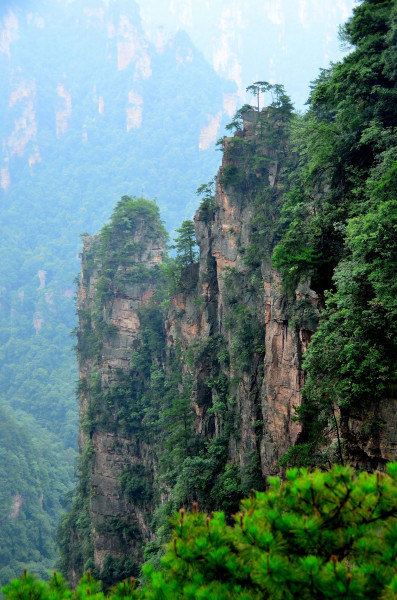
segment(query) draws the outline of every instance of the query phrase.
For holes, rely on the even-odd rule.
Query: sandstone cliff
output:
[[[84,238],[82,269],[79,283],[77,308],[79,317],[78,342],[80,406],[80,430],[79,443],[81,459],[80,472],[80,493],[86,500],[83,527],[74,524],[78,547],[74,549],[74,556],[69,557],[69,577],[74,581],[84,568],[90,567],[108,575],[109,579],[137,572],[137,566],[143,560],[143,546],[152,538],[148,513],[149,504],[144,506],[137,497],[133,500],[125,478],[143,474],[149,478],[153,467],[153,455],[149,442],[139,435],[142,415],[137,412],[136,401],[145,391],[144,375],[133,366],[133,360],[140,348],[140,312],[150,301],[155,291],[158,268],[165,253],[165,234],[159,219],[157,208],[151,202],[135,200],[125,197],[118,205],[110,223],[98,236]],[[84,513],[80,507],[77,519]]]
[[[228,360],[221,365],[213,358],[195,364],[192,404],[195,415],[195,428],[199,434],[216,436],[222,428],[221,418],[213,408],[219,399],[219,391],[210,383],[215,371],[223,373],[228,384],[229,406],[233,421],[228,443],[228,460],[236,464],[243,473],[254,467],[260,476],[279,472],[279,459],[298,438],[300,426],[293,418],[296,408],[300,405],[302,380],[301,359],[316,324],[318,299],[315,293],[303,284],[290,297],[283,289],[280,276],[271,266],[271,255],[289,150],[283,143],[283,119],[269,114],[269,130],[276,122],[277,138],[272,137],[270,131],[258,136],[257,121],[245,121],[243,130],[234,137],[226,139],[223,163],[216,179],[215,199],[210,210],[204,205],[195,215],[196,236],[200,250],[196,282],[189,290],[174,297],[167,318],[167,343],[170,347],[177,339],[184,348],[211,339],[221,341]],[[266,212],[265,223],[259,223],[258,211]],[[260,166],[250,173],[256,159]],[[258,157],[266,159],[259,164]]]
[[[244,113],[234,136],[223,140],[223,163],[215,180],[206,187],[206,195],[194,219],[199,258],[170,278],[170,264],[165,255],[165,235],[154,203],[123,197],[111,221],[98,236],[85,239],[78,302],[79,323],[78,340],[80,375],[80,485],[65,531],[68,558],[63,561],[72,581],[86,568],[93,568],[106,584],[138,572],[143,557],[155,559],[169,532],[169,517],[182,506],[197,504],[204,510],[237,511],[241,497],[264,486],[264,476],[282,472],[282,458],[291,447],[306,440],[296,416],[302,401],[302,359],[317,325],[323,300],[304,280],[294,289],[286,289],[278,272],[272,267],[271,256],[279,234],[280,206],[295,158],[287,140],[290,111],[283,106],[264,109],[259,120],[252,111]],[[359,436],[363,426],[359,417],[347,421],[335,414],[338,434],[344,436],[346,456],[349,460],[349,442],[355,443],[356,461],[359,442],[353,440],[355,427]],[[395,427],[387,428],[362,451],[378,456],[393,453]],[[332,448],[338,442],[333,431],[323,444]]]
[[[176,286],[167,291],[166,278],[159,267],[164,255],[164,237],[157,214],[147,205],[140,209],[139,200],[123,199],[110,222],[97,237],[85,238],[78,298],[79,329],[80,405],[81,497],[86,496],[84,527],[78,520],[79,508],[71,519],[70,557],[66,562],[72,580],[87,566],[94,568],[107,583],[138,571],[145,546],[149,555],[157,551],[158,543],[166,539],[168,517],[181,506],[197,502],[205,509],[237,510],[240,496],[262,486],[265,475],[280,472],[279,459],[298,438],[301,426],[292,418],[301,401],[301,358],[317,322],[317,296],[306,285],[287,296],[277,272],[271,267],[271,253],[276,237],[276,228],[285,175],[291,158],[286,133],[289,115],[270,110],[262,114],[261,124],[249,113],[235,136],[224,140],[224,157],[212,195],[203,202],[194,219],[200,260],[184,269]]]

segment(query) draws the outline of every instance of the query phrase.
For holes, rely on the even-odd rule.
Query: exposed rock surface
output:
[[[247,249],[253,243],[255,210],[251,190],[239,191],[222,183],[224,170],[242,161],[231,158],[227,150],[229,140],[226,140],[226,149],[222,166],[217,178],[215,208],[210,217],[200,210],[196,213],[195,224],[200,253],[196,286],[190,284],[189,292],[174,297],[167,321],[168,345],[172,345],[177,339],[186,348],[195,341],[219,335],[225,340],[230,359],[230,365],[226,372],[236,404],[234,429],[230,441],[230,459],[243,468],[255,457],[264,475],[280,472],[278,460],[298,438],[301,426],[293,418],[301,402],[301,389],[303,382],[301,359],[315,327],[318,301],[315,292],[303,285],[296,293],[296,298],[288,298],[278,273],[270,266],[271,249],[260,262],[256,284],[252,285],[253,273],[245,258]],[[231,306],[235,302],[249,308],[259,327],[256,338],[251,341],[256,347],[251,356],[250,364],[242,368],[238,364],[240,350],[235,336],[237,323],[233,321]],[[212,415],[210,409],[216,399],[206,393],[206,366],[202,365],[194,375],[192,406],[196,415],[196,429],[199,433],[219,431],[219,423],[211,424]],[[283,166],[270,149],[266,149],[272,159],[260,183],[273,192],[273,220],[277,210],[277,205],[282,189],[277,177]],[[291,321],[291,304],[306,302],[313,310],[314,322],[303,327]],[[247,119],[241,137],[252,140],[254,124]],[[273,228],[270,218],[267,228]]]
[[[279,274],[271,265],[271,254],[277,239],[276,229],[290,153],[282,134],[283,121],[269,113],[269,131],[262,131],[254,114],[245,114],[243,127],[234,138],[226,138],[222,165],[216,179],[214,196],[200,207],[194,219],[199,252],[198,262],[185,267],[176,290],[170,297],[163,289],[167,281],[159,275],[164,253],[164,237],[153,225],[153,221],[136,215],[122,235],[117,227],[85,240],[78,303],[79,315],[81,454],[86,457],[85,478],[89,495],[86,534],[91,538],[91,547],[82,554],[107,582],[137,572],[149,541],[152,552],[156,531],[164,540],[168,515],[181,506],[197,500],[205,510],[228,507],[231,511],[241,496],[262,485],[265,476],[281,472],[280,459],[303,435],[295,414],[301,405],[303,380],[302,359],[318,323],[320,300],[306,281],[287,293]],[[365,457],[392,459],[396,457],[395,399],[381,406],[383,426],[376,438],[362,439],[363,415],[335,415],[349,451],[349,440],[362,450],[364,458],[357,464],[367,466]],[[73,580],[84,565],[71,561],[70,574]],[[186,437],[186,451],[180,439],[169,442],[175,432]],[[174,458],[173,445],[182,444]],[[337,440],[326,440],[330,447]]]
[[[297,290],[295,299],[286,296],[278,274],[271,266],[272,234],[282,191],[282,173],[286,149],[274,148],[266,141],[258,150],[266,157],[266,166],[251,173],[253,183],[242,187],[228,182],[226,175],[232,169],[246,170],[251,157],[246,154],[255,142],[256,119],[246,119],[243,131],[234,138],[226,139],[223,163],[217,178],[213,204],[208,211],[201,207],[194,218],[200,260],[185,269],[179,292],[173,295],[164,313],[164,357],[156,359],[167,377],[171,369],[172,358],[179,352],[182,377],[189,378],[190,409],[193,419],[193,435],[205,440],[214,439],[228,431],[225,464],[234,465],[240,475],[242,493],[262,480],[263,476],[279,472],[279,459],[297,439],[301,426],[292,418],[301,401],[302,372],[301,358],[315,325],[304,327],[291,319],[291,307],[298,302],[309,304],[316,315],[318,298],[308,287]],[[152,302],[156,287],[155,279],[133,277],[137,268],[152,269],[161,262],[164,251],[163,239],[149,234],[150,223],[137,219],[131,236],[124,240],[132,250],[130,255],[105,264],[102,254],[106,245],[118,244],[116,227],[103,247],[100,236],[85,239],[78,299],[79,316],[81,453],[88,453],[88,480],[90,500],[88,514],[94,567],[102,574],[108,573],[112,562],[131,560],[122,573],[135,572],[142,559],[143,546],[153,537],[152,514],[157,504],[170,500],[175,481],[164,482],[157,462],[161,444],[126,427],[118,412],[117,387],[137,378],[131,366],[141,343],[140,310]],[[143,469],[154,492],[149,501],[142,502],[136,493],[126,494],[121,483],[124,474],[139,467]],[[264,224],[265,238],[270,240],[268,252],[257,246],[255,221],[258,211],[258,190],[264,190],[269,221]],[[124,390],[124,400],[131,414],[141,405]],[[102,288],[107,280],[107,292],[98,302],[98,291]],[[235,152],[233,139],[243,144],[243,152]],[[195,354],[194,365],[185,359],[189,352]],[[221,391],[220,380],[226,382],[227,391]],[[83,352],[85,336],[89,351]],[[222,401],[223,412],[216,409]]]
[[[155,238],[150,230],[151,222],[137,216],[132,233],[128,240],[131,248],[130,255],[120,259],[114,271],[114,279],[109,282],[110,289],[102,301],[98,301],[98,290],[106,273],[106,266],[100,254],[101,236],[85,237],[82,258],[82,269],[78,293],[78,311],[80,322],[78,335],[80,347],[79,361],[80,373],[80,452],[90,454],[88,482],[90,499],[89,508],[90,532],[92,539],[92,557],[96,569],[103,572],[107,565],[106,559],[128,559],[135,565],[142,561],[144,545],[151,537],[147,512],[143,510],[124,493],[122,487],[122,476],[128,469],[137,465],[152,468],[153,454],[147,444],[120,425],[115,415],[102,404],[98,404],[98,390],[102,399],[122,381],[131,372],[131,360],[139,343],[139,309],[150,301],[156,287],[149,276],[140,282],[134,282],[133,270],[143,266],[149,270],[161,262],[164,252],[164,239],[160,234]],[[93,343],[93,333],[99,345],[99,351],[93,355],[91,347],[87,352],[82,352],[85,337],[90,328],[92,333],[87,343]],[[122,286],[115,281],[123,281]]]

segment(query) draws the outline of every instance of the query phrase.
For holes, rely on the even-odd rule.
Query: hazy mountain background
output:
[[[192,214],[196,204],[195,189],[214,175],[220,158],[214,145],[237,106],[245,100],[244,87],[259,78],[283,83],[300,109],[308,93],[308,84],[327,63],[340,57],[337,27],[349,16],[353,3],[347,0],[262,0],[94,0],[3,0],[0,6],[0,348],[0,505],[2,524],[0,532],[0,583],[22,568],[30,556],[30,568],[43,571],[51,565],[55,556],[54,531],[71,481],[77,419],[74,391],[77,377],[71,332],[75,326],[74,293],[81,233],[97,231],[110,214],[118,198],[124,194],[156,197],[169,230]]]
[[[339,25],[348,19],[355,4],[353,0],[137,0],[140,7],[144,29],[149,37],[158,45],[179,29],[186,31],[195,45],[199,49],[218,74],[235,82],[241,99],[245,99],[245,88],[254,81],[264,79],[274,83],[281,82],[285,85],[297,108],[301,109],[307,100],[309,85],[318,75],[319,68],[328,66],[330,62],[338,60],[344,52],[337,35]]]

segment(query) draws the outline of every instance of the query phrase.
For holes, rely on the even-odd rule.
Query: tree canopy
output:
[[[110,599],[128,598],[139,600],[198,600],[202,599],[221,600],[292,600],[298,598],[303,600],[372,599],[395,600],[397,596],[397,463],[390,463],[386,473],[355,473],[351,467],[335,466],[327,472],[289,469],[284,482],[278,477],[268,477],[266,491],[256,493],[242,502],[241,508],[230,524],[222,511],[211,514],[200,513],[196,504],[190,514],[182,508],[173,520],[173,533],[159,568],[149,563],[144,566],[142,587],[133,579],[117,584],[107,593]],[[6,600],[63,600],[67,598],[103,600],[104,595],[99,584],[87,573],[74,592],[70,591],[60,576],[55,574],[48,584],[38,581],[27,573],[3,589]]]

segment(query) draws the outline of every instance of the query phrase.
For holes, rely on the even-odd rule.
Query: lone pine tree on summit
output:
[[[262,93],[263,94],[270,91],[273,87],[269,82],[265,81],[257,81],[252,84],[246,88],[246,92],[250,93],[257,98],[257,106],[258,114],[260,111],[260,94]]]

